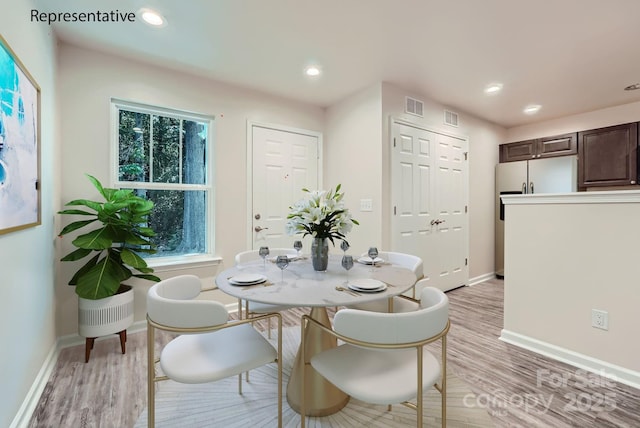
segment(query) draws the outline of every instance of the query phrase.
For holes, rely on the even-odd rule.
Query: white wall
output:
[[[60,49],[59,65],[62,124],[62,188],[61,201],[65,202],[74,198],[95,196],[95,192],[83,175],[87,172],[108,183],[109,177],[110,117],[110,101],[112,97],[165,107],[191,111],[215,116],[214,162],[216,186],[216,255],[223,257],[222,269],[233,264],[233,256],[245,248],[247,240],[247,214],[246,127],[249,120],[317,131],[322,131],[324,123],[323,109],[289,101],[256,92],[118,57],[64,44]],[[72,288],[66,285],[74,269],[73,263],[63,263],[56,279],[56,302],[59,312],[56,322],[58,336],[76,333],[77,319],[77,299]],[[148,283],[135,286],[136,300],[135,320],[143,320],[146,312],[144,304]],[[217,268],[209,268],[196,271],[205,281],[212,284]],[[71,249],[67,238],[61,251],[61,256]]]
[[[390,172],[389,117],[398,118],[433,129],[469,138],[469,275],[471,279],[494,273],[494,204],[495,180],[494,169],[498,159],[498,145],[505,142],[506,132],[504,128],[431,100],[422,94],[414,93],[384,82],[382,89],[383,109],[383,177],[383,195],[388,198],[390,194]],[[424,101],[424,119],[404,112],[405,96],[409,96]],[[443,124],[445,108],[459,113],[459,127],[453,127]],[[383,235],[386,242],[390,241],[390,226],[389,211],[383,214],[382,222],[384,226]],[[389,200],[383,200],[385,204],[389,205]]]
[[[640,346],[637,329],[640,322],[638,281],[640,277],[640,265],[637,261],[640,238],[640,192],[636,191],[579,193],[570,197],[537,195],[545,199],[557,198],[556,203],[536,204],[536,196],[515,198],[530,203],[513,205],[506,200],[505,247],[505,297],[504,328],[508,336],[523,335],[526,342],[537,341],[556,346],[571,352],[558,351],[559,355],[571,357],[571,353],[577,353],[575,360],[584,362],[585,356],[608,364],[594,363],[596,369],[610,370],[607,364],[633,371],[630,377],[640,381]],[[609,317],[609,331],[596,329],[591,326],[591,309],[607,310]],[[598,203],[586,203],[597,198],[602,200]],[[610,201],[613,196],[618,200]]]
[[[56,207],[53,201],[58,189],[58,178],[54,169],[59,155],[56,150],[56,130],[55,43],[47,26],[29,23],[29,11],[33,6],[31,1],[9,2],[3,0],[0,9],[0,33],[41,87],[41,153],[42,225],[0,236],[0,336],[4,345],[0,357],[1,376],[0,389],[0,426],[9,426],[20,408],[55,342],[54,293],[54,248],[55,234],[53,220]]]
[[[430,128],[469,138],[469,190],[470,278],[491,274],[494,270],[494,167],[498,160],[498,145],[505,141],[506,129],[459,111],[459,128],[454,128],[443,124],[445,106],[420,95],[387,83],[373,85],[343,100],[327,109],[325,148],[325,186],[341,182],[348,193],[347,202],[354,216],[363,223],[355,228],[349,239],[353,247],[363,252],[369,246],[375,244],[383,248],[390,245],[390,152],[390,116]],[[405,95],[425,101],[425,117],[421,118],[404,113]],[[373,199],[373,212],[359,212],[359,201],[363,198]]]
[[[505,142],[513,142],[526,140],[541,137],[557,135],[565,133],[581,131],[631,122],[640,121],[640,102],[617,106],[581,114],[569,116],[557,119],[508,129]]]
[[[323,188],[327,189],[340,183],[345,193],[345,203],[352,213],[353,217],[361,223],[346,237],[351,246],[350,254],[357,255],[363,253],[371,246],[385,247],[382,238],[382,219],[381,215],[382,199],[381,189],[383,178],[380,172],[382,167],[381,88],[381,84],[375,84],[349,97],[327,109],[326,118],[324,158],[324,184]],[[360,212],[360,199],[371,199],[373,203],[373,212]]]

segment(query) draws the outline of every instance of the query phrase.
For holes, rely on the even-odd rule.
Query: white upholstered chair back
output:
[[[390,262],[407,268],[413,271],[417,278],[418,279],[422,278],[424,274],[423,269],[423,262],[421,258],[417,256],[411,254],[395,252],[383,252],[379,256],[384,259]]]
[[[385,343],[406,343],[424,340],[437,335],[447,327],[449,303],[446,294],[440,290],[432,287],[425,287],[421,293],[421,309],[412,312],[392,313],[385,313],[366,311],[354,309],[344,309],[337,312],[334,318],[334,329],[338,333],[361,341],[380,344]]]
[[[209,300],[193,300],[201,293],[201,281],[196,275],[183,275],[163,280],[152,286],[147,294],[147,311],[149,318],[155,322],[167,326],[185,328],[195,328],[225,324],[228,320],[228,312],[222,303]]]
[[[424,275],[423,266],[423,262],[421,258],[412,254],[396,252],[384,251],[379,251],[378,257],[389,262],[406,268],[412,270],[418,279],[422,278]],[[368,258],[367,253],[363,253],[360,257]]]
[[[269,363],[277,363],[278,426],[282,427],[282,341],[279,335],[276,349],[245,320],[230,321],[226,308],[220,302],[194,299],[201,293],[201,280],[193,275],[182,275],[161,281],[151,287],[147,294],[147,391],[148,427],[155,427],[155,407],[156,383],[168,379],[187,384],[212,382],[245,372]],[[181,334],[162,347],[160,358],[156,358],[156,328]],[[282,327],[280,314],[269,314],[256,318],[260,320],[277,316],[279,333]],[[238,391],[242,393],[241,376],[238,376]],[[157,372],[155,364],[160,364],[161,370]]]
[[[440,418],[442,426],[446,427],[446,336],[450,327],[448,316],[448,298],[440,289],[429,287],[422,290],[419,309],[412,312],[394,313],[383,313],[344,308],[336,313],[332,329],[306,315],[302,318],[307,328],[312,326],[343,341],[339,346],[310,356],[310,364],[319,374],[345,393],[361,401],[377,404],[387,404],[390,411],[391,404],[402,403],[417,410],[416,427],[423,427],[424,392],[434,386],[441,394],[441,409]],[[423,346],[437,340],[441,340],[440,361]],[[301,428],[306,427],[306,401],[304,387],[301,402]],[[311,347],[307,346],[305,334],[303,334],[301,344],[302,361],[307,361],[306,349]],[[303,383],[305,369],[301,376]]]

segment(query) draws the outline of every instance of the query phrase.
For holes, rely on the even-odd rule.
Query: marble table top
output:
[[[406,268],[390,264],[386,262],[375,267],[355,262],[353,267],[348,273],[349,281],[361,278],[372,278],[384,282],[387,286],[386,290],[374,293],[356,293],[356,295],[343,291],[336,290],[336,286],[347,288],[347,272],[341,265],[342,255],[330,255],[327,272],[315,272],[309,258],[292,261],[284,271],[284,282],[279,268],[272,261],[267,261],[265,266],[262,260],[245,263],[225,270],[218,274],[215,281],[219,289],[228,294],[238,298],[261,303],[303,307],[345,306],[389,298],[403,293],[412,287],[417,279],[414,273]],[[239,286],[229,283],[229,279],[242,273],[261,274],[268,278],[268,283],[249,286]]]

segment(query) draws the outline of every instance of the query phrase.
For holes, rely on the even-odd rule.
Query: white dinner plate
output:
[[[388,285],[384,284],[378,288],[374,289],[362,289],[349,283],[348,288],[355,291],[363,293],[375,293],[380,292],[386,290],[387,286]]]
[[[228,280],[230,284],[237,285],[253,285],[263,283],[268,279],[264,276],[260,274],[243,273],[245,274],[239,274],[232,277]]]
[[[377,292],[385,290],[387,288],[386,284],[378,280],[366,278],[361,278],[352,280],[348,285],[348,287],[357,291],[366,292]]]
[[[367,256],[364,256],[359,258],[358,257],[357,261],[362,264],[370,265],[372,264],[372,260],[371,258]],[[380,258],[381,257],[377,257],[374,259],[374,263],[379,263],[384,262],[384,259]]]

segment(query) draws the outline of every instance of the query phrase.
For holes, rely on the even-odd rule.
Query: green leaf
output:
[[[83,266],[79,269],[78,270],[71,279],[68,284],[71,285],[77,285],[79,277],[80,278],[81,277],[92,268],[95,266],[100,256],[100,252],[93,257]]]
[[[88,174],[85,174],[94,186],[105,199],[108,199],[106,195],[103,187],[99,180],[92,176]]]
[[[64,227],[60,233],[59,232],[59,236],[62,236],[76,230],[92,223],[96,221],[96,219],[91,220],[77,221],[76,221]]]
[[[139,278],[148,280],[156,282],[159,282],[161,279],[158,277],[154,275],[140,274],[135,274],[132,276]]]
[[[101,250],[109,248],[112,246],[113,241],[112,237],[108,235],[107,227],[104,227],[85,234],[79,236],[71,242],[76,246],[80,248],[90,249],[97,250]]]
[[[134,245],[132,246],[141,245],[145,245],[149,244],[149,241],[131,232],[128,232],[124,234],[123,233],[122,240],[117,242],[123,242],[129,245]]]
[[[148,227],[141,227],[138,229],[138,233],[143,236],[146,237],[152,237],[156,236],[156,234],[154,230]]]
[[[102,206],[102,204],[98,202],[90,200],[84,199],[76,199],[78,200],[73,200],[65,204],[65,206],[85,206],[92,209],[96,211],[100,211]]]
[[[133,191],[130,189],[117,189],[113,194],[113,199],[118,200],[126,200],[133,196]]]
[[[128,265],[141,271],[148,266],[145,260],[136,254],[136,253],[125,248],[121,251],[120,256],[123,262]]]
[[[96,214],[85,211],[76,209],[68,209],[70,210],[66,210],[58,211],[58,214],[80,215],[90,215],[92,216]]]
[[[91,253],[93,251],[90,249],[79,248],[68,254],[61,259],[61,261],[74,261],[79,260],[85,257]]]
[[[111,296],[116,293],[121,283],[132,276],[131,272],[123,268],[115,261],[110,257],[105,257],[78,278],[76,289],[76,294],[84,298],[93,300]]]

